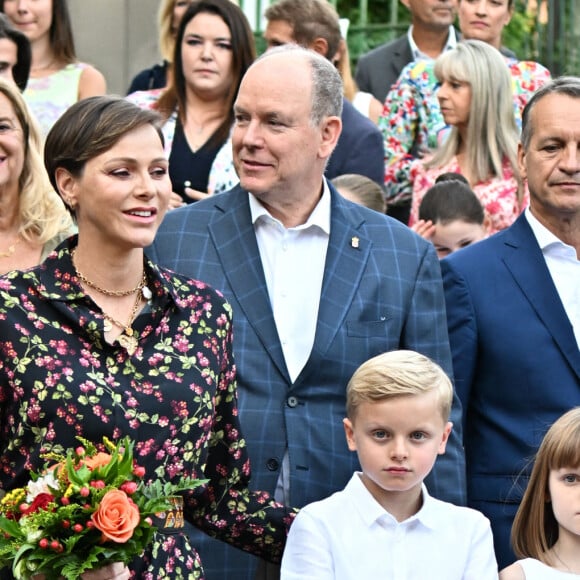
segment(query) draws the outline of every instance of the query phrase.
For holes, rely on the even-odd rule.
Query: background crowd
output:
[[[105,568],[85,578],[157,577],[170,567],[174,578],[273,580],[280,577],[280,559],[295,510],[339,492],[360,499],[367,492],[353,491],[352,472],[393,519],[387,540],[413,533],[414,518],[437,531],[420,542],[456,541],[439,527],[446,502],[482,512],[484,519],[457,511],[481,535],[480,557],[464,546],[465,564],[433,571],[433,578],[492,578],[506,566],[505,579],[544,577],[514,560],[528,557],[563,573],[580,575],[579,524],[568,522],[556,508],[557,486],[542,482],[553,470],[580,489],[580,455],[568,452],[536,475],[532,460],[550,426],[580,402],[580,78],[553,78],[542,64],[523,60],[502,46],[502,32],[514,13],[514,0],[404,0],[413,22],[405,34],[361,57],[353,77],[337,11],[326,0],[280,0],[266,8],[264,39],[269,50],[259,57],[247,15],[231,0],[160,0],[158,18],[161,61],[135,75],[125,97],[108,96],[104,74],[77,59],[67,0],[0,0],[0,325],[0,488],[9,492],[53,445],[71,445],[70,437],[135,436],[151,476],[206,475],[204,491],[186,498],[186,525],[177,537],[161,538],[141,562]],[[392,482],[371,474],[357,428],[358,408],[347,416],[347,385],[361,364],[390,350],[421,353],[412,363],[453,379],[443,414],[442,441],[411,486],[413,503],[400,510],[391,502]],[[551,531],[537,546],[517,506],[533,504],[532,492],[555,505]],[[304,553],[294,545],[282,568],[282,578],[306,577],[309,565],[293,567]],[[383,451],[411,473],[415,452],[395,445]],[[369,399],[428,395],[398,390]],[[312,579],[353,577],[329,572],[311,570]],[[302,514],[295,529],[314,531]],[[332,563],[337,545],[331,540],[325,556]],[[395,366],[408,362],[388,357],[381,364]],[[418,571],[434,555],[426,547]]]

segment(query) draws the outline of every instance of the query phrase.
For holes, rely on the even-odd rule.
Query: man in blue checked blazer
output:
[[[355,369],[364,361],[380,352],[403,348],[417,350],[439,362],[448,373],[451,365],[439,264],[431,245],[389,217],[346,201],[323,179],[324,167],[340,134],[341,80],[331,63],[312,51],[290,46],[269,51],[254,63],[242,81],[235,107],[236,122],[233,132],[233,149],[240,187],[167,214],[150,253],[155,262],[207,282],[224,292],[234,311],[234,351],[238,371],[239,411],[252,465],[252,488],[268,491],[292,506],[302,506],[341,489],[358,467],[356,456],[348,451],[341,422],[345,414],[345,387]],[[194,541],[200,552],[208,580],[255,580],[257,559],[197,534]],[[464,503],[464,463],[460,436],[461,416],[459,404],[454,406],[452,419],[457,427],[444,456],[440,457],[428,485],[434,495],[458,503]],[[259,578],[272,578],[271,571],[260,570]]]

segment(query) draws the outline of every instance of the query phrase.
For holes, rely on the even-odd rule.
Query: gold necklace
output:
[[[4,251],[5,252],[0,252],[0,258],[4,258],[12,256],[15,252],[16,246],[20,243],[22,239],[19,234],[18,234],[15,239],[15,240],[12,244],[8,246],[8,250]]]
[[[120,345],[126,349],[131,357],[136,351],[138,346],[138,341],[134,330],[131,326],[135,319],[142,297],[141,293],[137,291],[136,299],[130,314],[127,324],[124,324],[103,311],[103,316],[105,320],[104,326],[103,328],[105,332],[111,332],[113,324],[122,329],[124,331],[118,336],[117,340]]]
[[[71,253],[71,258],[77,278],[87,286],[104,295],[118,297],[124,297],[132,295],[136,292],[140,292],[146,300],[150,300],[152,296],[151,290],[147,286],[147,281],[145,272],[144,270],[142,278],[137,286],[131,289],[122,291],[105,289],[100,287],[86,277],[77,267],[75,263],[75,257],[76,247]]]

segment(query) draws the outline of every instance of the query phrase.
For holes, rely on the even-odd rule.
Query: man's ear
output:
[[[527,178],[526,154],[523,144],[520,142],[518,145],[517,157],[518,163],[518,167],[521,178],[524,180]]]
[[[341,133],[342,127],[342,123],[341,118],[334,116],[324,118],[320,125],[321,137],[322,137],[319,149],[319,157],[325,159],[329,158],[333,151],[337,143]]]
[[[335,56],[333,55],[328,55],[328,49],[329,49],[327,40],[321,37],[317,37],[308,47],[310,49],[316,52],[326,58],[329,58],[329,56]]]

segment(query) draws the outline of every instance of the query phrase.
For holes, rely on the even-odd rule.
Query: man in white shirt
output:
[[[242,81],[234,109],[233,155],[241,186],[167,214],[151,249],[151,258],[175,271],[199,279],[222,291],[232,306],[240,417],[251,461],[251,489],[268,491],[287,504],[300,507],[343,488],[359,465],[345,445],[341,422],[345,406],[345,387],[351,375],[363,361],[382,352],[404,348],[423,352],[449,372],[451,366],[439,265],[433,246],[387,216],[345,200],[324,177],[325,166],[341,131],[342,92],[340,75],[329,60],[312,51],[290,45],[267,51],[251,66]],[[194,539],[203,560],[206,580],[254,580],[257,560],[199,534]],[[460,431],[451,435],[446,454],[439,459],[427,483],[434,496],[462,504],[464,497],[463,453]],[[462,414],[455,398],[452,421],[460,426]]]
[[[411,13],[411,24],[406,34],[380,46],[361,56],[356,67],[355,79],[360,90],[372,93],[382,104],[392,86],[397,80],[404,67],[411,62],[420,58],[434,59],[445,50],[452,48],[457,44],[457,34],[452,25],[455,18],[457,4],[457,0],[401,0]]]
[[[580,401],[580,78],[562,77],[540,88],[530,100],[523,114],[521,143],[518,151],[520,171],[530,190],[530,206],[510,228],[442,261],[456,389],[463,403],[469,505],[483,512],[491,520],[500,570],[516,559],[509,548],[511,525],[527,482],[531,459],[548,427],[561,415]]]

